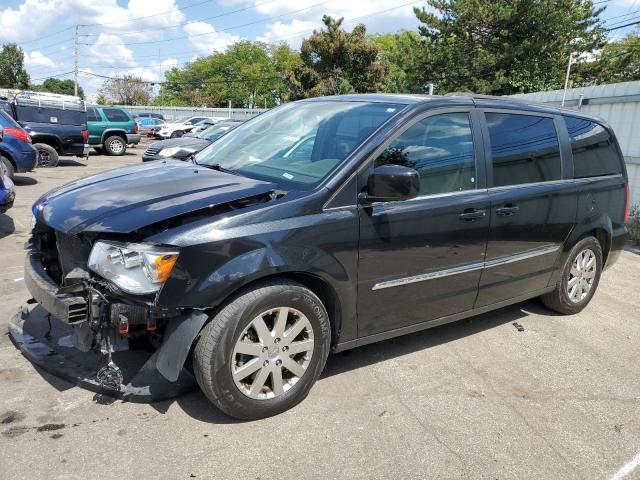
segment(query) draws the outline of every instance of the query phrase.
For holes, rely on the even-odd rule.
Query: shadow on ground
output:
[[[13,219],[9,216],[5,214],[0,214],[0,238],[3,238],[15,232],[15,225]]]
[[[38,183],[37,179],[31,176],[15,176],[13,180],[14,184],[17,186],[32,186],[38,184]]]

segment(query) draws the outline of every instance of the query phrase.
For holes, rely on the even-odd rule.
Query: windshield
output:
[[[220,124],[211,126],[194,135],[195,137],[211,141],[215,141],[229,131],[235,128],[235,125],[229,124]]]
[[[310,189],[317,185],[381,125],[401,110],[405,106],[394,104],[336,101],[293,102],[269,111],[240,126],[197,154],[194,158],[198,164],[220,167],[247,176],[286,185],[289,189]]]

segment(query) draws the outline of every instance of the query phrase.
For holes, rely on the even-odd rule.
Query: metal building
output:
[[[607,121],[615,131],[625,158],[631,189],[631,205],[640,204],[640,81],[568,89],[566,94],[565,107],[572,109],[578,109],[586,113],[600,117]],[[555,91],[538,92],[513,96],[534,102],[561,105],[564,90],[553,90]]]

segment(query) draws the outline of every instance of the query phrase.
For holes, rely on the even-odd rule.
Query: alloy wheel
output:
[[[232,356],[231,371],[234,382],[241,392],[252,399],[262,400],[274,398],[283,394],[296,384],[305,373],[313,356],[314,344],[313,328],[308,318],[298,310],[287,307],[278,307],[264,312],[254,318],[240,335],[235,345]]]
[[[38,166],[43,167],[48,167],[51,162],[50,153],[44,150],[39,150],[38,153]]]
[[[579,303],[588,295],[592,288],[596,277],[597,269],[597,262],[595,253],[590,249],[585,249],[578,253],[572,263],[566,287],[569,299],[574,303]]]
[[[116,154],[118,154],[122,152],[124,147],[124,145],[122,141],[118,140],[112,140],[110,146],[111,151]]]

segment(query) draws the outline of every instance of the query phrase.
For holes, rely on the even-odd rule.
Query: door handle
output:
[[[463,211],[459,216],[460,220],[467,221],[472,221],[486,217],[486,210],[470,208]]]
[[[496,214],[502,216],[510,216],[514,214],[519,212],[519,207],[515,205],[509,204],[508,204],[503,207],[496,209]]]

